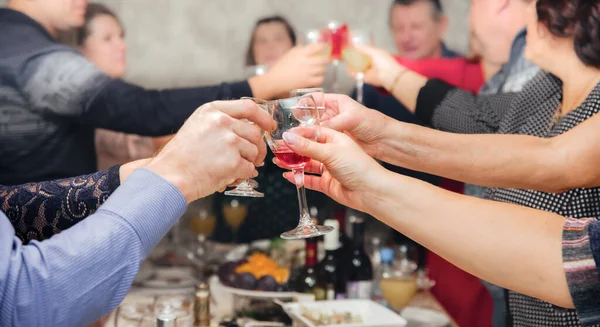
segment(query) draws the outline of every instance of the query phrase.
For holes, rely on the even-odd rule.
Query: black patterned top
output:
[[[428,122],[438,129],[462,133],[485,133],[518,134],[549,138],[567,132],[600,111],[600,84],[595,87],[581,106],[561,117],[559,121],[555,122],[555,113],[562,100],[562,81],[550,74],[541,72],[518,93],[474,97],[474,96],[445,85],[439,81],[432,81],[421,90],[419,98],[422,103],[418,105],[421,117],[428,117]],[[488,188],[485,193],[485,198],[497,201],[521,205],[558,214],[562,216],[575,218],[600,217],[600,188],[584,188],[574,189],[558,194],[532,190]],[[562,309],[540,300],[514,292],[509,292],[509,303],[510,315],[514,326],[581,326],[580,318],[575,310]],[[587,324],[600,324],[600,316],[591,317],[589,312],[580,312]],[[435,105],[433,109],[424,107],[425,103]],[[441,100],[436,104],[432,103],[433,99]],[[596,287],[590,292],[600,292]]]
[[[116,189],[120,184],[119,165],[107,170],[93,174],[58,180],[13,186],[0,186],[0,210],[5,213],[14,227],[17,235],[24,243],[34,240],[41,241],[69,228],[78,222],[95,212]]]

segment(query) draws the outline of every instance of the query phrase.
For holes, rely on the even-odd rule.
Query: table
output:
[[[408,306],[411,306],[428,309],[436,311],[441,312],[448,317],[451,321],[450,327],[458,327],[458,325],[452,318],[445,309],[430,292],[419,292],[411,301]]]

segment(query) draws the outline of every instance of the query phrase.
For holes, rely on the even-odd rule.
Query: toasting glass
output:
[[[255,190],[258,186],[258,184],[255,180],[251,179],[247,179],[237,185],[235,189],[231,190],[225,192],[225,195],[233,196],[250,197],[264,197],[264,194]],[[267,110],[267,106],[269,105],[269,102],[264,100],[253,98],[244,97],[241,99],[253,100],[261,109]],[[253,124],[251,121],[245,120],[248,124]],[[264,130],[263,133],[264,136]]]
[[[310,158],[298,154],[289,149],[283,138],[283,134],[286,132],[294,133],[303,129],[311,129],[313,137],[309,137],[310,133],[303,133],[303,136],[316,140],[320,123],[319,114],[315,101],[311,95],[304,95],[306,96],[296,97],[273,101],[269,107],[270,112],[278,127],[275,131],[264,134],[270,148],[276,157],[289,168],[293,171],[298,197],[300,218],[298,226],[292,230],[281,234],[282,239],[303,239],[323,235],[333,230],[332,226],[321,226],[314,224],[310,216],[307,204],[304,182],[304,168]]]
[[[349,44],[343,49],[342,54],[343,58],[352,70],[357,73],[356,77],[357,81],[357,101],[362,104],[363,100],[364,72],[368,70],[371,65],[371,58],[367,55],[355,48],[354,45],[364,45],[373,46],[373,34],[369,30],[357,29],[353,29],[350,33]]]

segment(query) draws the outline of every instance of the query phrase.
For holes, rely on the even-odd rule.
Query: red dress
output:
[[[436,286],[432,289],[432,293],[461,327],[492,327],[493,302],[488,290],[478,278],[460,269],[432,252],[428,250],[427,261],[430,278],[436,281]],[[482,68],[480,64],[463,58],[410,60],[402,58],[396,58],[398,62],[406,67],[427,77],[439,79],[462,89],[477,93],[485,82]],[[464,184],[453,180],[443,179],[440,187],[459,193],[464,193]]]

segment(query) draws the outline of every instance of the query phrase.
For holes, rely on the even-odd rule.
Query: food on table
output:
[[[363,322],[359,315],[354,315],[350,312],[323,311],[316,309],[311,310],[304,307],[300,308],[301,315],[312,323],[316,326],[322,326],[342,324],[362,324]]]
[[[220,281],[227,286],[248,290],[255,290],[271,292],[278,291],[285,291],[288,289],[287,285],[290,278],[290,271],[277,265],[271,258],[265,254],[260,252],[256,252],[249,256],[247,260],[242,260],[235,262],[228,262],[221,266],[218,273]]]

